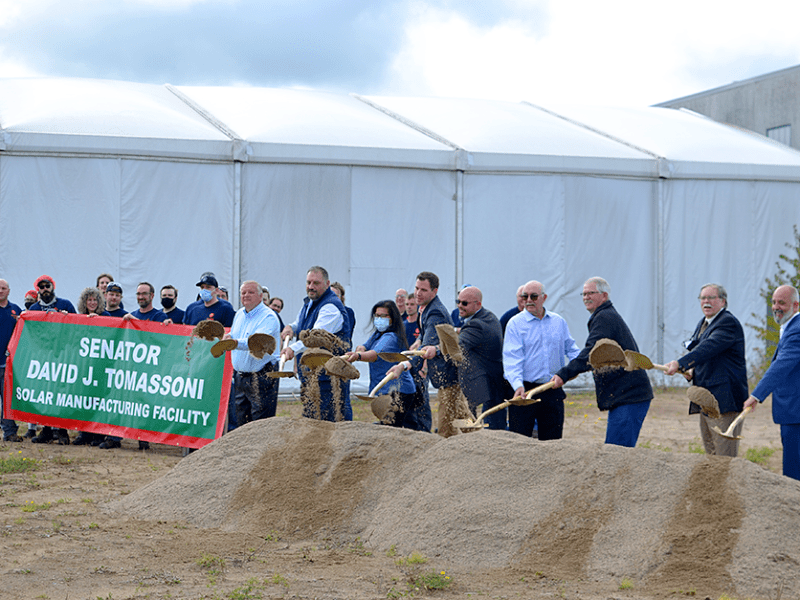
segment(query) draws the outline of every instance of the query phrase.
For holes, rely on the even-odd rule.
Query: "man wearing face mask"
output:
[[[162,287],[160,291],[161,305],[162,305],[164,314],[175,324],[183,324],[185,311],[179,309],[176,305],[178,294],[178,289],[169,284]]]
[[[29,310],[34,311],[76,313],[75,308],[69,300],[55,297],[55,284],[53,279],[47,275],[42,275],[35,282],[35,289],[37,289],[39,294],[39,301],[30,306]],[[60,445],[70,445],[70,439],[66,429],[60,428],[54,430],[48,426],[44,426],[39,434],[31,439],[32,443],[47,443],[55,438]]]
[[[232,326],[235,311],[229,302],[217,298],[218,282],[213,272],[204,272],[200,280],[196,285],[200,288],[200,299],[190,304],[185,311],[183,325],[196,325],[203,320],[215,320],[221,323],[224,327],[228,328]]]

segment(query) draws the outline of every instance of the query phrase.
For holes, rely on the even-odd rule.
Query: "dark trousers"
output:
[[[420,431],[430,432],[432,423],[432,412],[430,407],[429,396],[427,388],[427,379],[423,378],[412,369],[412,375],[415,385],[414,401],[410,410],[406,412],[404,417],[403,428]]]
[[[509,406],[509,430],[532,438],[533,429],[536,424],[538,431],[538,439],[545,440],[562,439],[564,416],[564,400],[567,396],[562,389],[550,389],[539,395],[540,401],[526,406]],[[524,382],[526,392],[540,384],[532,382]]]
[[[279,383],[279,379],[267,377],[267,374],[275,370],[275,365],[268,363],[257,373],[248,373],[234,372],[235,408],[237,426],[241,426],[251,421],[272,417],[276,414]]]

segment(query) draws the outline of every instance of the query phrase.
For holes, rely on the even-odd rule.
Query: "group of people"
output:
[[[194,325],[205,319],[217,320],[230,331],[224,336],[237,342],[231,353],[234,370],[233,410],[228,413],[232,427],[276,414],[279,379],[268,377],[281,361],[295,359],[306,416],[332,421],[352,419],[348,382],[323,370],[303,368],[301,358],[307,349],[300,334],[311,329],[324,330],[339,340],[330,351],[350,362],[368,362],[371,389],[390,374],[392,378],[375,393],[392,395],[394,404],[385,424],[426,431],[433,428],[427,384],[442,391],[459,388],[473,415],[539,387],[536,404],[512,405],[485,418],[488,426],[546,440],[562,438],[564,418],[564,383],[591,369],[589,354],[599,340],[613,340],[624,350],[639,351],[631,331],[611,301],[611,285],[600,276],[586,280],[580,297],[589,314],[587,344],[579,349],[563,317],[545,308],[547,297],[544,284],[534,279],[517,288],[517,304],[499,318],[483,306],[481,289],[467,284],[458,292],[457,308],[451,315],[438,295],[439,276],[426,270],[418,274],[412,294],[398,288],[394,300],[378,300],[370,311],[369,337],[354,347],[355,314],[344,302],[344,286],[331,281],[325,268],[313,265],[306,273],[306,296],[296,318],[284,326],[279,314],[284,303],[255,281],[245,281],[240,288],[241,309],[235,310],[222,294],[214,273],[206,272],[200,277],[198,299],[182,311],[176,307],[178,290],[169,284],[160,288],[162,310],[153,307],[154,286],[144,281],[136,289],[137,309],[128,314],[122,306],[122,288],[106,273],[80,295],[77,312],[69,300],[56,297],[54,279],[41,275],[26,296],[26,310],[53,310]],[[751,395],[748,391],[744,334],[741,324],[728,309],[725,287],[712,282],[703,286],[698,297],[703,315],[686,346],[686,354],[666,364],[666,375],[682,374],[691,384],[707,389],[718,402],[720,417],[712,417],[692,402],[689,413],[700,413],[700,431],[706,454],[737,456],[739,440],[720,437],[713,430],[726,430],[746,406],[751,409],[772,393],[774,421],[781,425],[785,474],[800,480],[800,320],[794,319],[798,312],[798,291],[792,286],[780,286],[773,295],[773,314],[783,333],[771,366]],[[598,409],[608,411],[606,443],[634,447],[654,394],[645,370],[601,369],[593,371]],[[0,278],[0,376],[5,371],[5,351],[21,308],[9,301],[9,284]],[[456,325],[463,359],[457,363],[442,351],[436,325]],[[247,339],[254,333],[266,333],[276,339],[275,351],[257,360],[248,350]],[[44,428],[33,440],[70,443],[65,431]],[[83,432],[73,443],[91,443],[107,448],[119,447],[119,438],[106,437],[102,442]],[[413,358],[397,363],[385,361],[379,353],[419,350]],[[3,418],[4,441],[20,441],[15,422]],[[317,396],[315,414],[308,394],[311,388]],[[741,420],[733,434],[741,433]]]

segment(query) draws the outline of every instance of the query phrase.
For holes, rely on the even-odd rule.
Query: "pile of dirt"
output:
[[[361,423],[329,423],[304,419],[274,418],[248,424],[184,459],[164,477],[111,504],[109,508],[140,519],[183,520],[202,526],[267,535],[274,531],[291,538],[361,539],[380,550],[394,546],[400,554],[417,550],[457,569],[504,569],[510,574],[616,581],[628,576],[666,594],[695,589],[698,594],[769,597],[781,583],[785,597],[800,593],[800,484],[743,460],[625,448],[575,440],[541,442],[508,432],[486,431],[444,439],[428,434]]]

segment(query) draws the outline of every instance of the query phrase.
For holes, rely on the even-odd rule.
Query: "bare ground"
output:
[[[125,439],[122,449],[106,450],[70,446],[18,444],[0,444],[1,458],[23,457],[36,462],[36,470],[0,474],[2,537],[0,598],[104,599],[173,598],[349,598],[357,600],[392,597],[491,598],[648,598],[737,595],[725,577],[711,577],[730,569],[736,549],[713,547],[708,552],[708,578],[697,577],[697,565],[680,564],[681,540],[702,524],[694,511],[661,515],[675,534],[673,563],[646,578],[626,575],[645,572],[635,564],[602,576],[587,566],[598,562],[584,540],[598,535],[599,523],[614,506],[590,502],[593,481],[582,483],[563,501],[561,523],[581,517],[575,540],[541,528],[536,546],[516,553],[517,560],[501,567],[476,544],[467,549],[460,547],[407,560],[414,550],[432,547],[433,542],[420,536],[418,549],[412,537],[398,535],[398,544],[338,535],[304,535],[302,505],[296,512],[296,521],[280,528],[246,527],[201,527],[186,519],[154,519],[110,509],[129,495],[170,472],[182,460],[180,449],[154,444],[150,451],[138,451],[136,443]],[[639,439],[642,455],[657,460],[695,453],[701,449],[696,418],[689,416],[684,391],[658,391]],[[780,474],[780,439],[767,402],[746,419],[740,457],[749,452],[764,459],[763,469]],[[593,394],[569,396],[564,439],[590,443],[586,448],[602,448],[606,416],[595,408]],[[716,485],[719,469],[693,470],[689,490]],[[196,489],[191,494],[208,506],[219,504],[223,489]],[[779,597],[781,580],[754,581],[753,589],[766,590],[756,597]],[[800,572],[797,557],[773,547],[774,561]],[[292,456],[281,467],[287,481],[281,502],[291,503]],[[503,494],[503,489],[484,479],[477,480],[487,497]],[[281,403],[278,415],[298,417],[301,409],[297,403]],[[720,506],[727,518],[746,522],[748,515],[736,514],[736,507]],[[510,456],[500,452],[484,458],[501,469]],[[770,493],[784,493],[781,478],[767,477]],[[364,404],[356,407],[356,420],[373,422]],[[237,457],[229,457],[214,468],[234,469]],[[513,437],[497,440],[498,447],[514,450]],[[448,511],[444,506],[420,506],[423,513]],[[470,518],[487,519],[480,515],[458,515],[468,529]],[[203,461],[203,451],[191,456],[192,461]],[[445,590],[426,589],[425,580],[432,587],[447,585]],[[755,572],[747,575],[755,580],[767,574]],[[239,500],[243,513],[253,509]],[[187,502],[176,493],[173,503]],[[499,541],[487,541],[487,552]],[[180,505],[168,508],[180,515]],[[683,499],[691,506],[691,493]]]

